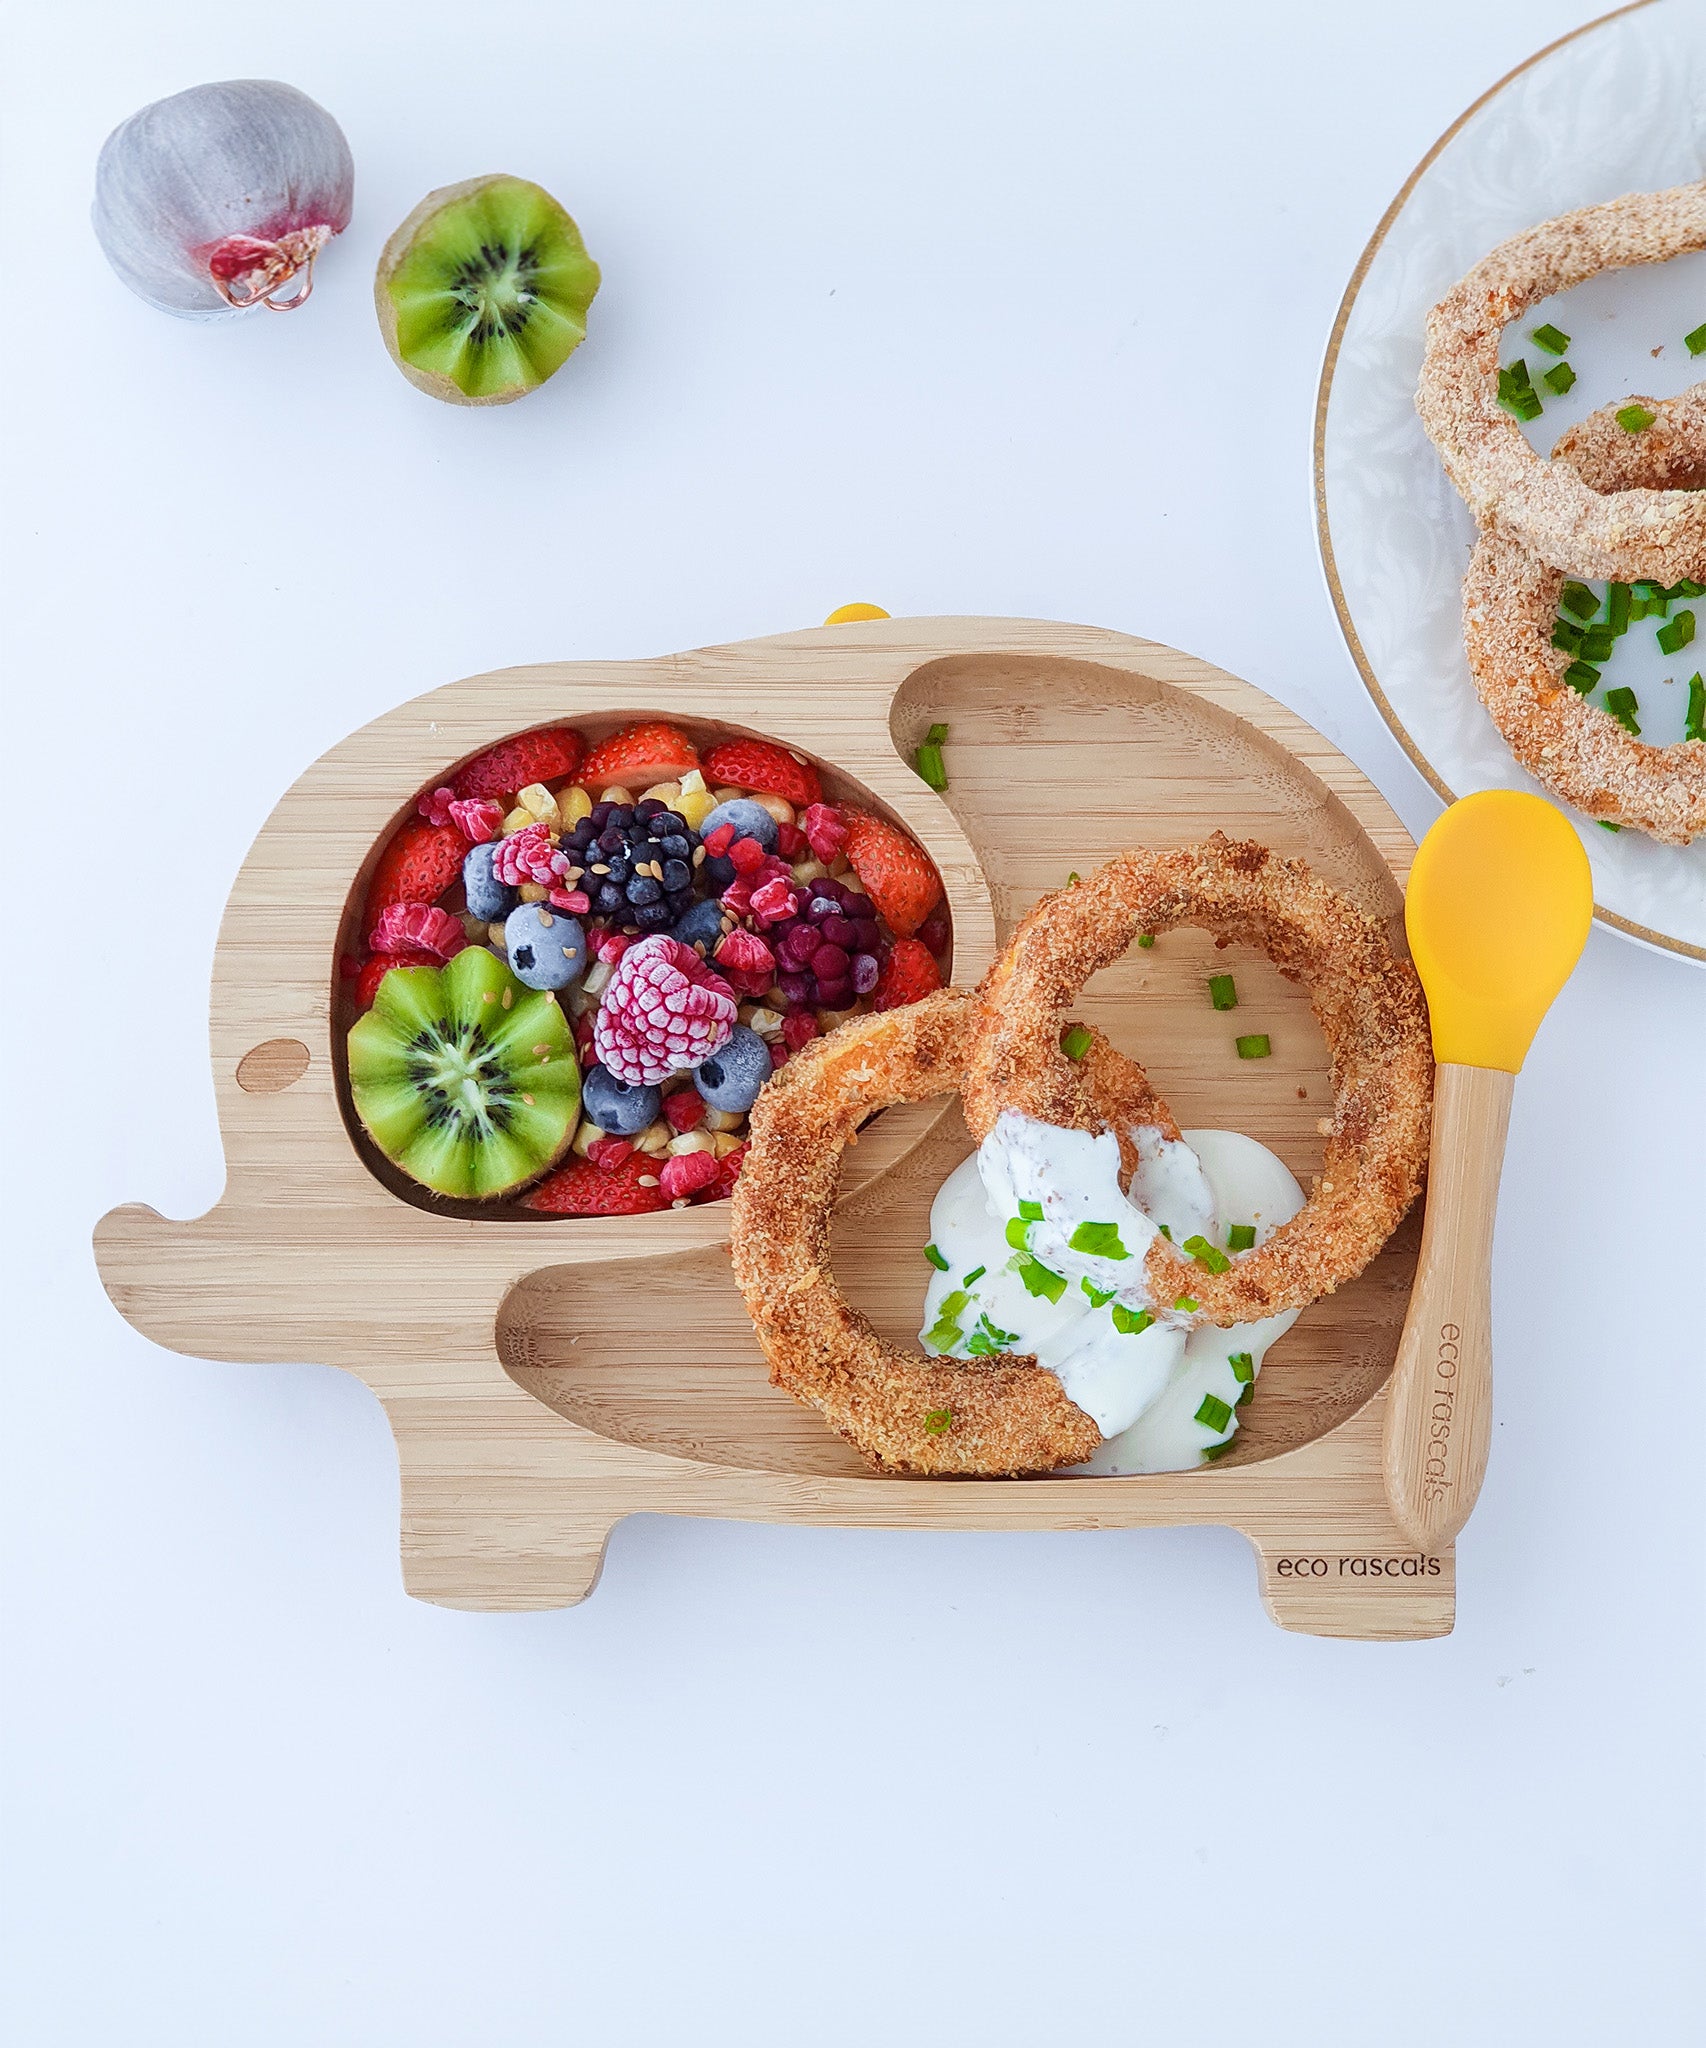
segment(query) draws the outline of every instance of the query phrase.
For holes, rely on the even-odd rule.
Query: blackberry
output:
[[[703,860],[699,837],[679,814],[654,797],[629,806],[600,802],[563,837],[562,848],[583,879],[569,879],[568,886],[586,890],[593,914],[628,932],[670,931],[693,904],[696,867]]]

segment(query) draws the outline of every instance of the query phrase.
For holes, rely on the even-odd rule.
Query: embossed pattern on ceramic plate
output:
[[[1324,374],[1316,443],[1316,489],[1323,557],[1343,628],[1366,681],[1406,749],[1442,795],[1537,785],[1516,762],[1478,701],[1462,652],[1460,585],[1476,529],[1420,426],[1413,404],[1427,310],[1493,244],[1538,221],[1633,190],[1655,190],[1706,176],[1706,7],[1693,0],[1654,0],[1585,29],[1516,72],[1463,119],[1425,163],[1370,247],[1350,290]],[[1581,380],[1567,400],[1551,401],[1529,436],[1542,451],[1583,414],[1630,391],[1669,396],[1706,375],[1706,358],[1689,358],[1680,338],[1706,318],[1706,254],[1602,276],[1537,308],[1522,330],[1551,317],[1573,337],[1570,358]],[[1572,811],[1592,863],[1600,918],[1628,935],[1706,962],[1706,839],[1686,849],[1662,846],[1631,831],[1612,835]],[[1533,370],[1550,360],[1528,348]]]

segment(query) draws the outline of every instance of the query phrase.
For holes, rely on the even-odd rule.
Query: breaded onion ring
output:
[[[842,1296],[830,1266],[829,1227],[838,1189],[842,1151],[863,1119],[877,1109],[955,1091],[961,1083],[972,997],[950,988],[906,1007],[853,1019],[799,1052],[764,1086],[752,1111],[749,1151],[734,1194],[731,1240],[733,1268],[775,1383],[811,1407],[880,1469],[911,1474],[1015,1474],[1044,1471],[1086,1459],[1103,1439],[1095,1422],[1068,1398],[1059,1378],[1027,1356],[961,1360],[906,1351],[880,1336]]]
[[[1497,521],[1569,576],[1674,582],[1690,576],[1706,554],[1706,499],[1679,488],[1614,485],[1592,488],[1569,462],[1543,461],[1496,399],[1503,328],[1535,303],[1605,269],[1662,261],[1706,246],[1706,181],[1651,194],[1633,194],[1548,221],[1499,245],[1473,267],[1428,315],[1426,349],[1416,400],[1419,413],[1452,481],[1481,524]]]
[[[1562,679],[1572,657],[1550,644],[1564,576],[1515,536],[1495,526],[1479,538],[1464,583],[1464,642],[1477,693],[1513,753],[1552,793],[1592,817],[1636,829],[1665,844],[1684,845],[1706,832],[1706,742],[1687,740],[1661,747],[1632,736],[1608,711],[1587,701]],[[1568,459],[1594,489],[1610,478],[1706,477],[1706,385],[1672,401],[1643,401],[1656,422],[1636,435],[1617,426],[1613,407],[1593,415],[1560,439],[1553,459]],[[1687,572],[1706,581],[1706,556]]]
[[[1217,833],[1199,847],[1121,853],[1081,882],[1044,898],[1027,916],[979,990],[963,1094],[967,1125],[981,1142],[1006,1108],[1059,1127],[1101,1130],[1108,1121],[1087,1085],[1085,1068],[1060,1049],[1066,1011],[1093,973],[1121,958],[1136,934],[1190,926],[1259,947],[1288,977],[1305,985],[1331,1054],[1335,1100],[1319,1189],[1297,1215],[1217,1275],[1158,1238],[1146,1255],[1145,1286],[1157,1304],[1192,1297],[1202,1318],[1221,1327],[1255,1320],[1320,1299],[1360,1273],[1388,1239],[1418,1191],[1427,1156],[1432,1092],[1432,1060],[1425,1004],[1415,971],[1393,949],[1384,930],[1300,862]],[[1161,1128],[1176,1136],[1170,1113]]]

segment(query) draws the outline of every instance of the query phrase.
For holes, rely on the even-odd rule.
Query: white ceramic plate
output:
[[[1413,408],[1426,311],[1493,244],[1543,219],[1630,191],[1659,189],[1706,176],[1706,4],[1701,0],[1645,0],[1551,45],[1484,95],[1439,141],[1388,210],[1350,282],[1328,350],[1316,416],[1315,461],[1318,526],[1326,575],[1348,643],[1370,692],[1416,765],[1445,799],[1489,787],[1540,788],[1514,760],[1477,699],[1463,653],[1459,599],[1475,523],[1446,478]],[[1530,329],[1548,319],[1568,333],[1578,385],[1527,430],[1542,452],[1584,414],[1632,392],[1668,397],[1706,376],[1706,357],[1691,358],[1680,338],[1706,320],[1706,254],[1605,274],[1539,307],[1508,336],[1504,359],[1523,352],[1535,378],[1552,361],[1525,340]],[[1631,832],[1608,833],[1573,812],[1591,860],[1599,918],[1632,938],[1706,963],[1706,839],[1678,850]],[[1641,643],[1637,627],[1618,648],[1619,672],[1606,681],[1637,687],[1645,737],[1660,744],[1681,738],[1688,677],[1706,664],[1706,634],[1673,662]]]

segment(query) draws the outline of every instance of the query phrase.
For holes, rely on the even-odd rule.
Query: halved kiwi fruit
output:
[[[375,283],[376,306],[387,346],[406,377],[421,389],[455,404],[498,405],[521,397],[552,375],[584,337],[587,312],[601,279],[570,214],[542,187],[517,177],[489,175],[437,190],[423,200],[390,238],[380,258]]]
[[[444,1195],[478,1199],[500,1195],[533,1179],[560,1158],[579,1122],[580,1080],[572,1033],[553,996],[526,988],[495,955],[481,947],[467,947],[441,970],[425,967],[396,968],[381,979],[373,1006],[350,1030],[348,1068],[352,1100],[360,1120],[384,1155],[417,1182]]]

